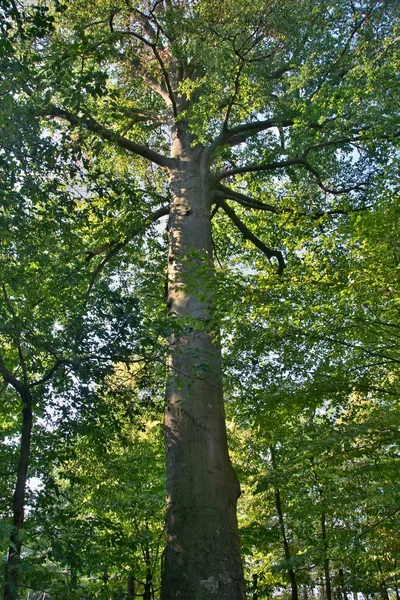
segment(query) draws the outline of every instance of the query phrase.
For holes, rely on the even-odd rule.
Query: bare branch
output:
[[[276,258],[278,262],[278,274],[281,275],[286,265],[281,251],[272,249],[268,247],[254,234],[246,226],[239,218],[234,211],[225,201],[221,201],[219,204],[228,216],[240,231],[245,239],[250,241],[267,256],[267,259]]]
[[[44,114],[45,116],[61,118],[68,121],[71,125],[83,128],[97,134],[101,138],[112,142],[120,147],[144,158],[163,167],[171,169],[175,167],[175,162],[173,159],[154,151],[147,147],[136,143],[128,139],[105,127],[89,116],[78,116],[65,109],[62,109],[52,105]]]
[[[363,212],[372,208],[372,205],[367,206],[351,209],[334,209],[326,211],[318,211],[311,215],[313,219],[318,220],[325,216],[346,215],[352,214],[354,213]]]

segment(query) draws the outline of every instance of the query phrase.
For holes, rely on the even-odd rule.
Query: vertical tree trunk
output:
[[[385,578],[384,575],[381,563],[382,562],[378,559],[377,563],[378,567],[378,570],[381,576],[380,587],[380,594],[383,600],[389,600],[389,595],[387,583]]]
[[[321,516],[321,529],[322,539],[324,551],[324,557],[323,566],[324,570],[325,584],[326,596],[327,600],[332,600],[332,590],[330,572],[330,566],[328,554],[328,544],[326,528],[326,515],[323,509]]]
[[[348,600],[348,597],[346,591],[345,580],[343,568],[339,568],[339,573],[340,589],[343,599],[344,600]]]
[[[18,390],[22,401],[22,424],[19,459],[17,470],[17,479],[13,497],[13,529],[10,535],[10,542],[7,561],[5,567],[4,600],[18,600],[18,588],[19,566],[22,542],[21,537],[21,530],[24,524],[26,487],[31,445],[31,436],[33,419],[32,410],[32,398],[28,387],[21,385]]]
[[[290,548],[288,542],[281,500],[280,491],[276,486],[274,489],[275,503],[281,535],[283,543],[285,560],[290,562],[291,556]],[[299,600],[297,581],[295,573],[292,566],[288,566],[288,572],[291,588],[291,596],[292,600]],[[275,471],[276,468],[275,449],[271,445],[270,449],[272,466]]]
[[[167,511],[166,522],[167,542],[162,581],[162,600],[204,600],[210,598],[221,600],[244,600],[243,572],[241,567],[236,510],[239,486],[228,455],[221,375],[221,359],[217,328],[213,320],[213,273],[210,210],[209,170],[201,148],[190,148],[191,139],[181,124],[174,141],[173,154],[179,167],[171,173],[172,198],[169,223],[168,287],[168,305],[175,331],[171,336],[171,342],[166,393],[165,430],[167,474]]]
[[[258,574],[256,573],[255,572],[252,576],[252,600],[258,600]]]
[[[135,582],[134,577],[133,575],[129,575],[127,579],[127,600],[134,600],[135,598]]]
[[[396,575],[395,574],[393,578],[394,582],[394,585],[396,597],[396,600],[400,600],[400,596],[398,582]],[[397,568],[397,562],[395,559],[394,564],[394,569],[396,572]]]

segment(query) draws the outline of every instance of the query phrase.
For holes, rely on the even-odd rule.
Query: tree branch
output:
[[[246,226],[239,218],[231,207],[226,202],[222,200],[219,205],[240,231],[245,239],[250,241],[267,256],[267,259],[276,258],[278,262],[278,274],[281,275],[286,265],[281,251],[272,249],[268,247],[254,234]]]
[[[348,193],[351,191],[360,190],[366,185],[367,181],[362,182],[351,186],[336,189],[326,186],[323,182],[320,174],[305,158],[307,152],[313,148],[309,147],[302,155],[298,157],[270,163],[252,164],[227,170],[222,172],[216,176],[217,181],[221,181],[222,179],[240,174],[255,172],[271,171],[293,166],[301,166],[303,167],[312,174],[317,184],[324,192],[335,195],[340,195]],[[328,145],[328,142],[323,145]]]
[[[29,385],[30,388],[35,387],[36,387],[45,383],[51,379],[56,371],[60,366],[67,365],[71,365],[72,363],[70,361],[58,359],[55,363],[52,368],[39,379],[33,382]]]
[[[222,194],[224,198],[227,198],[233,200],[246,207],[255,209],[268,211],[277,214],[280,212],[275,206],[258,201],[240,192],[235,191],[224,185],[219,183],[216,187],[217,193]]]
[[[122,249],[137,235],[145,229],[147,225],[155,222],[160,218],[169,214],[169,207],[162,207],[155,211],[147,218],[145,223],[133,230],[121,241],[113,241],[96,250],[90,252],[87,257],[87,261],[89,261],[95,256],[107,252],[105,256],[93,271],[88,288],[87,293],[90,293],[97,278],[107,263]]]
[[[208,148],[209,156],[219,147],[225,145],[235,146],[246,141],[248,138],[261,132],[276,127],[285,127],[293,125],[294,121],[292,119],[276,118],[247,123],[243,123],[229,129],[223,127],[221,132],[210,145]],[[226,127],[226,118],[224,124]]]
[[[25,387],[7,368],[1,355],[0,356],[0,373],[5,381],[13,387],[19,394],[23,393]]]
[[[125,36],[127,35],[136,39],[144,45],[151,49],[155,58],[159,65],[164,79],[175,118],[178,114],[175,93],[172,88],[168,72],[164,62],[158,50],[157,45],[158,39],[154,40],[148,40],[138,33],[131,31],[115,30],[113,26],[113,16],[120,11],[115,11],[110,20],[110,29],[112,33]]]
[[[21,341],[19,331],[14,338],[14,343],[16,344],[21,368],[22,368],[24,384],[26,386],[28,382],[28,378],[26,365],[21,345]],[[6,305],[14,318],[17,319],[18,317],[14,309],[8,296],[5,284],[3,282],[1,284]]]
[[[218,175],[216,177],[218,182],[222,179],[240,174],[248,173],[253,172],[260,172],[270,170],[274,170],[284,168],[290,166],[296,165],[300,165],[304,166],[305,159],[300,158],[295,158],[272,162],[273,163],[262,163],[246,165],[223,171]]]
[[[227,109],[223,125],[222,126],[222,130],[225,131],[228,129],[228,124],[230,117],[231,112],[235,101],[239,93],[240,83],[240,78],[242,71],[244,67],[244,62],[242,61],[238,65],[234,83],[234,90],[232,95],[228,103]]]
[[[52,105],[44,114],[45,116],[61,118],[68,121],[71,125],[83,128],[97,134],[103,139],[110,141],[116,144],[120,147],[144,158],[165,168],[171,169],[175,167],[175,162],[173,159],[154,151],[147,147],[136,143],[128,139],[105,127],[89,116],[78,116],[65,109],[62,109]]]

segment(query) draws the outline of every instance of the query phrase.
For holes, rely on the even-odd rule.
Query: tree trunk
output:
[[[256,573],[255,572],[252,576],[252,584],[253,582],[252,591],[252,600],[258,600],[258,574]]]
[[[204,600],[210,598],[221,600],[244,600],[243,574],[241,565],[236,512],[239,485],[228,455],[222,387],[221,358],[217,327],[213,318],[213,273],[210,208],[209,168],[202,147],[190,148],[191,140],[182,122],[175,136],[172,153],[177,162],[178,168],[170,172],[172,197],[169,222],[168,301],[172,329],[166,395],[165,428],[167,475],[167,509],[166,524],[167,542],[162,580],[162,600]]]
[[[134,600],[135,598],[135,581],[133,575],[128,575],[127,582],[127,600]]]
[[[321,530],[324,552],[324,559],[323,564],[325,580],[325,584],[326,596],[327,600],[332,600],[332,590],[330,572],[330,567],[328,553],[328,544],[326,528],[326,517],[324,509],[321,515]]]
[[[381,563],[382,562],[378,559],[377,563],[378,567],[378,570],[381,576],[380,587],[380,594],[382,598],[382,600],[389,600],[389,595],[387,583],[385,578]]]
[[[31,444],[31,436],[33,419],[32,410],[32,398],[28,386],[20,386],[19,392],[22,402],[22,425],[20,447],[20,452],[17,470],[17,479],[13,497],[13,529],[10,535],[10,542],[7,561],[5,567],[4,600],[18,600],[18,586],[19,566],[22,542],[21,537],[21,532],[24,522],[24,517],[26,486]]]
[[[339,573],[340,589],[343,599],[344,600],[348,600],[348,595],[347,597],[346,589],[344,573],[343,568],[339,568]]]
[[[286,532],[281,499],[279,487],[274,488],[275,504],[278,516],[279,524],[283,543],[285,560],[290,562],[291,554]],[[297,581],[295,573],[292,566],[288,566],[288,573],[291,586],[291,596],[292,600],[299,600]],[[272,465],[274,470],[276,469],[275,449],[271,446],[270,448]]]

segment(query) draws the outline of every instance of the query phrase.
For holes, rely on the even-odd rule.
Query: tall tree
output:
[[[30,103],[68,141],[75,135],[81,145],[87,177],[93,182],[103,160],[113,161],[121,150],[131,156],[136,206],[130,206],[131,227],[119,226],[115,217],[115,235],[91,252],[97,273],[149,223],[168,213],[167,307],[170,317],[165,422],[167,469],[167,545],[164,562],[162,600],[185,598],[200,600],[217,595],[222,599],[244,599],[236,514],[239,485],[229,458],[224,414],[219,326],[216,303],[211,220],[217,210],[223,210],[232,225],[271,261],[281,276],[285,267],[283,242],[273,230],[281,217],[337,215],[367,208],[374,182],[398,135],[396,96],[396,32],[399,8],[397,2],[336,2],[240,0],[217,3],[213,0],[131,0],[117,7],[107,0],[92,2],[76,0],[62,7],[58,2],[54,33],[38,41],[34,49],[41,66],[36,77],[21,86]],[[258,237],[250,225],[258,220],[270,225],[270,233]],[[240,205],[240,215],[231,205]],[[301,193],[293,194],[295,184]]]

